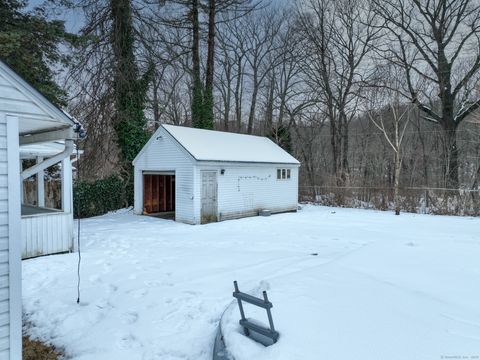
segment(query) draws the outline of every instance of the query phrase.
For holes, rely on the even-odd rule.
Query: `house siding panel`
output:
[[[38,106],[16,88],[0,73],[0,108],[2,112],[7,113],[18,115],[33,116],[37,117],[40,116],[43,118],[49,119]]]
[[[274,213],[277,212],[296,211],[298,202],[298,165],[287,165],[240,163],[216,163],[200,164],[195,169],[195,178],[200,179],[202,170],[216,170],[218,185],[218,217],[219,221],[257,215],[259,210],[267,209]],[[196,181],[195,196],[198,200],[195,207],[196,217],[200,218],[201,206],[201,194],[200,181]],[[276,175],[277,168],[284,168],[291,169],[291,178],[286,180],[277,180]],[[219,174],[221,169],[225,170],[224,175]]]
[[[21,238],[22,244],[22,259],[34,257],[49,254],[53,254],[73,251],[73,227],[72,214],[60,212],[40,215],[22,216],[21,220],[22,230]],[[46,232],[47,229],[55,229],[58,230],[51,233]]]

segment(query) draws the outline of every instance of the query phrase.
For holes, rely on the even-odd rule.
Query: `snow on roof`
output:
[[[225,132],[200,129],[169,125],[164,125],[161,126],[182,145],[196,160],[205,161],[249,162],[264,163],[299,164],[301,163],[268,138],[264,137]]]

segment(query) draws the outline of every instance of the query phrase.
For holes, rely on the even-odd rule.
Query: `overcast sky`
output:
[[[64,20],[66,24],[66,29],[67,31],[76,33],[80,30],[84,23],[83,12],[79,9],[74,10],[62,8],[63,9],[55,9],[55,13],[52,8],[51,18],[57,19]],[[29,0],[28,8],[32,8],[36,6],[40,5],[46,2],[45,0]]]

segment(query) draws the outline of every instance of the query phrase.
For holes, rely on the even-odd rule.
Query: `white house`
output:
[[[135,202],[134,210],[136,214],[151,214],[174,213],[175,220],[191,224],[196,224],[257,215],[262,210],[268,210],[273,213],[292,211],[297,211],[298,191],[298,170],[300,165],[298,161],[268,138],[255,136],[167,125],[162,125],[155,133],[133,161],[135,172]]]
[[[24,179],[40,173],[53,164],[70,161],[69,157],[73,149],[73,141],[76,137],[75,129],[79,130],[79,125],[70,117],[52,104],[0,60],[0,359],[20,360],[22,355],[21,333],[22,329],[21,308],[21,265],[22,237],[26,229],[21,227],[26,225],[21,216],[21,184]],[[65,141],[62,148],[57,154],[52,154],[28,169],[20,170],[20,145],[51,142],[58,140]],[[42,228],[35,228],[35,224],[30,224],[32,233],[43,231],[47,237],[57,230],[57,223],[53,220],[41,223]],[[69,176],[64,165],[64,178]]]

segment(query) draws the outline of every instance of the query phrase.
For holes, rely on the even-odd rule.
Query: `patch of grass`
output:
[[[26,336],[23,336],[23,353],[22,360],[58,360],[65,359],[61,351],[52,346],[44,344],[37,340],[32,340]]]

